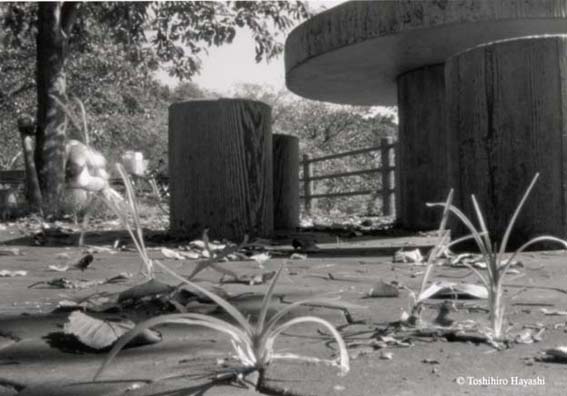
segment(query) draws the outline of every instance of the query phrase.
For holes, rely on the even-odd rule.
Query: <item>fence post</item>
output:
[[[303,159],[302,163],[303,167],[303,186],[304,206],[306,214],[311,214],[311,206],[312,184],[311,178],[312,176],[312,167],[311,163],[307,154],[303,154]]]
[[[380,145],[381,169],[382,212],[384,216],[388,216],[392,215],[392,169],[391,171],[392,162],[391,147],[392,141],[391,137],[381,138]]]

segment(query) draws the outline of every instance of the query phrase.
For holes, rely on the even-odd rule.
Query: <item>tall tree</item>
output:
[[[38,4],[37,63],[36,73],[38,103],[35,160],[45,207],[49,208],[58,207],[58,202],[62,193],[65,180],[65,131],[61,112],[57,108],[55,100],[64,101],[66,96],[65,64],[68,51],[70,31],[76,17],[78,3],[63,3],[43,2]]]
[[[65,131],[61,127],[63,116],[55,104],[55,98],[65,101],[67,96],[66,65],[74,53],[89,53],[98,49],[89,42],[95,37],[100,37],[101,30],[105,32],[105,44],[121,48],[128,63],[144,73],[155,71],[159,67],[165,67],[170,74],[182,80],[190,79],[200,69],[200,57],[208,47],[230,43],[242,27],[251,31],[256,44],[256,60],[269,59],[281,53],[283,49],[281,33],[309,15],[303,2],[273,1],[261,2],[241,1],[213,2],[203,1],[183,2],[140,2],[126,3],[110,2],[88,3],[53,2],[49,3],[4,3],[0,5],[0,14],[5,30],[2,34],[5,49],[26,49],[35,41],[36,51],[37,123],[35,156],[42,192],[48,208],[57,208],[63,188]]]

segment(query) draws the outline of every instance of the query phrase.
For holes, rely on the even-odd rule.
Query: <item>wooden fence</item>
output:
[[[319,198],[328,198],[354,196],[369,195],[375,194],[381,197],[382,201],[382,211],[384,216],[389,216],[393,214],[394,198],[394,178],[395,168],[393,159],[396,145],[391,138],[383,138],[378,146],[350,151],[314,158],[304,155],[301,164],[303,171],[303,177],[299,179],[303,184],[303,195],[300,195],[304,202],[306,213],[311,212],[313,200]],[[362,175],[373,174],[379,175],[381,182],[381,187],[377,190],[362,190],[337,192],[318,194],[314,194],[314,182],[326,179],[332,179]],[[315,163],[319,163],[325,161],[368,153],[376,151],[379,152],[379,166],[366,169],[313,176],[313,167]]]
[[[303,176],[300,180],[303,184],[303,194],[299,197],[304,200],[305,210],[309,213],[311,210],[313,200],[319,198],[329,198],[355,196],[370,195],[376,194],[381,197],[382,203],[382,211],[384,216],[389,216],[393,214],[394,210],[394,175],[395,171],[394,160],[394,156],[396,145],[391,138],[383,138],[379,146],[361,149],[314,158],[304,155],[301,164],[303,171]],[[375,174],[381,179],[381,187],[377,190],[368,190],[344,191],[318,194],[314,194],[314,183],[321,180],[355,176],[367,174]],[[339,158],[350,157],[375,151],[379,153],[379,166],[366,169],[320,175],[314,175],[313,170],[314,164]],[[0,184],[6,184],[17,185],[24,182],[24,171],[18,170],[12,171],[0,171]],[[122,182],[119,178],[111,179],[111,184],[121,186]]]

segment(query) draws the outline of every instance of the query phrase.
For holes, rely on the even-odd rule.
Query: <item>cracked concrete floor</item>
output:
[[[253,390],[227,384],[211,384],[210,376],[219,369],[218,362],[230,358],[233,351],[226,337],[202,328],[169,325],[159,327],[164,340],[157,344],[122,351],[97,383],[91,378],[106,354],[78,351],[54,343],[53,334],[60,333],[69,313],[51,313],[59,300],[79,298],[100,291],[117,292],[141,281],[136,277],[125,284],[105,285],[82,290],[72,290],[41,287],[27,288],[33,283],[63,276],[71,278],[96,279],[106,278],[125,271],[136,273],[139,267],[139,258],[133,252],[97,253],[91,270],[56,273],[46,270],[49,265],[62,263],[57,255],[62,252],[79,258],[82,249],[59,247],[33,247],[21,245],[22,256],[0,256],[0,269],[29,271],[26,277],[0,278],[0,395],[205,395],[209,396],[258,394]],[[351,373],[341,378],[336,368],[292,361],[275,362],[267,372],[267,384],[274,394],[301,395],[420,395],[426,393],[441,395],[493,395],[506,394],[547,395],[564,394],[567,378],[562,364],[535,362],[531,359],[544,349],[567,344],[566,316],[545,316],[540,308],[567,310],[567,294],[551,289],[567,287],[566,253],[558,252],[525,253],[521,258],[523,267],[507,288],[507,321],[517,329],[527,325],[542,324],[547,327],[541,342],[528,345],[516,345],[511,349],[499,352],[486,345],[426,339],[414,342],[412,348],[390,347],[391,359],[384,359],[381,351],[361,351],[351,362]],[[349,324],[341,311],[315,307],[303,307],[295,313],[321,316],[340,328],[347,341],[369,340],[375,328],[398,319],[409,302],[408,292],[404,288],[396,298],[367,298],[368,291],[377,280],[394,281],[413,289],[418,287],[423,267],[407,263],[393,263],[390,255],[384,255],[378,251],[353,257],[343,252],[335,258],[330,247],[327,255],[308,255],[307,260],[287,260],[286,270],[277,285],[275,309],[280,304],[313,295],[332,293],[366,308],[349,310],[356,324]],[[291,328],[275,343],[278,350],[327,358],[336,352],[328,337],[313,324]],[[223,288],[232,295],[245,294],[234,302],[246,314],[253,315],[259,307],[266,285],[224,284]],[[485,322],[487,314],[475,308],[485,306],[485,302],[469,300],[454,315],[455,320],[472,319]],[[478,282],[466,269],[436,267],[434,277],[455,281]],[[196,266],[193,261],[162,260],[178,273],[187,274]],[[256,263],[246,261],[226,264],[239,273],[252,273],[259,270]],[[512,384],[514,379],[543,378],[544,384],[524,387]],[[204,283],[216,283],[221,275],[208,269],[198,278]],[[265,264],[267,270],[278,268],[285,258],[276,258]],[[143,311],[128,314],[134,321],[144,317]],[[385,245],[403,246],[404,242],[388,240]],[[159,279],[175,283],[164,274],[158,274]],[[425,315],[435,315],[433,307]],[[499,382],[483,385],[483,381]]]

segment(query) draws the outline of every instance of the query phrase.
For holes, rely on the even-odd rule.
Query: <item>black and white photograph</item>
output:
[[[0,396],[277,396],[564,395],[567,389],[567,0],[353,0],[213,1],[0,1]]]

